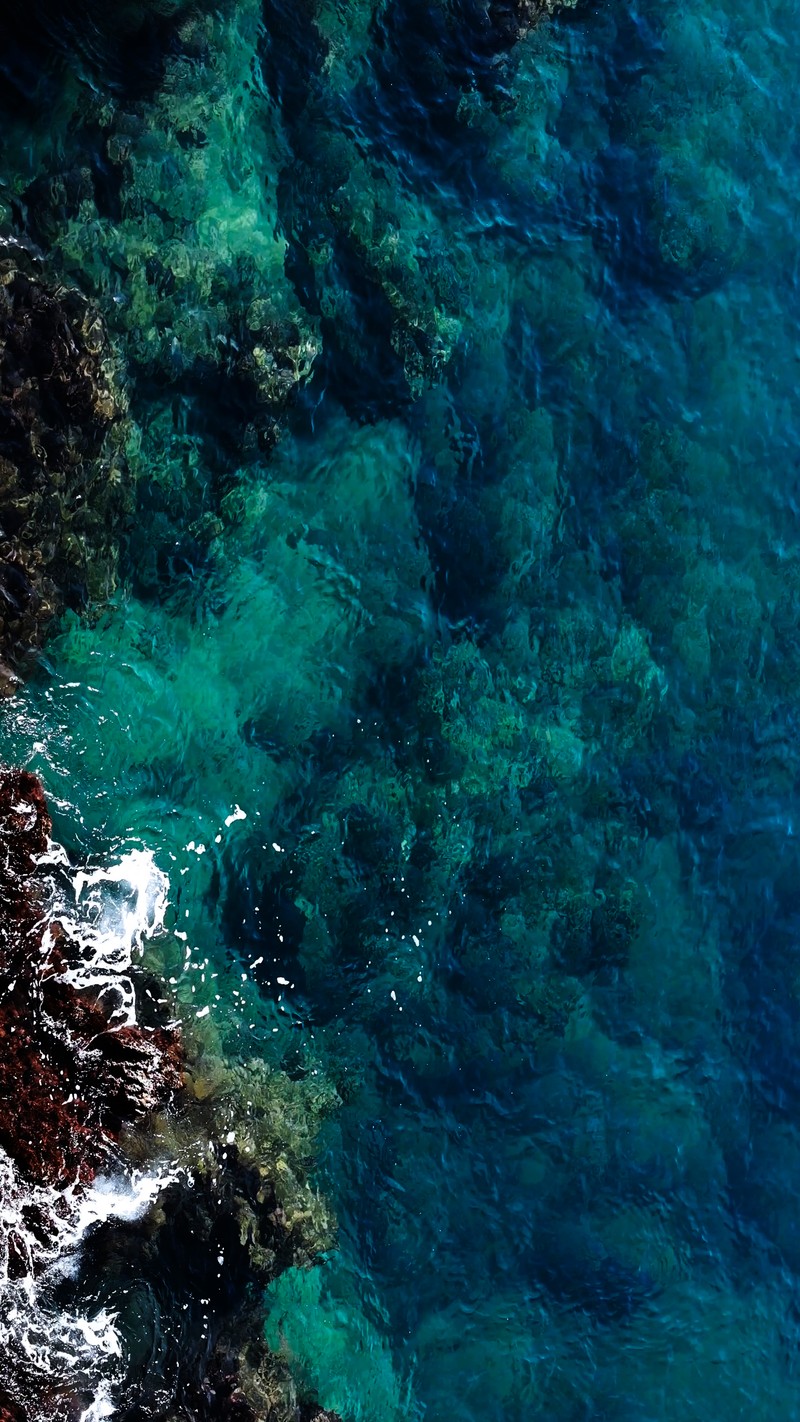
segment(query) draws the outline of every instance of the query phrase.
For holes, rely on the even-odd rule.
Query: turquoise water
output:
[[[256,1057],[339,1098],[318,1139],[315,1177],[339,1216],[338,1246],[317,1270],[282,1274],[265,1298],[265,1332],[309,1389],[347,1420],[680,1422],[798,1417],[800,1006],[797,705],[800,686],[796,24],[789,4],[578,5],[504,49],[481,6],[396,0],[290,5],[239,1],[119,55],[119,37],[51,27],[42,52],[8,46],[4,222],[101,303],[127,365],[138,504],[118,596],[93,622],[68,619],[23,694],[2,709],[0,754],[43,775],[60,840],[80,860],[145,846],[171,880],[170,935],[151,950],[187,1021],[201,1020],[230,1059]],[[267,352],[278,330],[293,398],[285,408]],[[91,177],[53,202],[31,184],[86,170]]]

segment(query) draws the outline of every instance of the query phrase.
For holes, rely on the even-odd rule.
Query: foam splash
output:
[[[80,958],[70,964],[64,975],[69,983],[79,991],[93,991],[110,1009],[110,1020],[114,1026],[131,1026],[136,1022],[135,994],[132,982],[127,975],[135,953],[141,952],[144,940],[162,930],[168,899],[169,879],[157,866],[151,851],[135,849],[126,853],[117,864],[90,870],[66,869],[67,891],[55,889],[51,916],[63,924],[71,939],[80,949]],[[47,861],[66,863],[51,853]]]

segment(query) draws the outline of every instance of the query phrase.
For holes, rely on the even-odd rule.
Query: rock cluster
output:
[[[166,1029],[114,1024],[112,1000],[95,990],[79,989],[70,981],[69,966],[80,959],[80,946],[72,942],[60,923],[48,921],[36,879],[37,858],[46,852],[51,825],[40,781],[28,772],[7,770],[0,773],[0,1041],[0,1144],[32,1183],[63,1187],[77,1180],[88,1182],[109,1157],[109,1144],[117,1140],[123,1127],[169,1101],[181,1087],[182,1050],[176,1034]]]

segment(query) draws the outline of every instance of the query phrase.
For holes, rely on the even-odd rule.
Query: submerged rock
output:
[[[320,348],[317,321],[303,308],[284,269],[287,243],[280,230],[275,178],[283,153],[278,121],[253,78],[263,18],[258,0],[242,0],[224,14],[206,13],[205,7],[170,5],[169,44],[163,46],[161,79],[153,93],[115,91],[108,72],[98,90],[73,96],[71,139],[19,193],[18,211],[26,237],[45,247],[58,270],[79,276],[124,348],[131,377],[152,395],[153,388],[186,394],[210,393],[209,409],[221,438],[234,445],[255,437],[265,449],[276,441],[281,414],[307,378]],[[97,163],[86,164],[86,134],[101,144]],[[155,8],[131,5],[127,11]]]
[[[70,1305],[80,1310],[83,1299],[127,1300],[123,1334],[151,1340],[161,1350],[157,1367],[140,1341],[116,1395],[119,1422],[169,1422],[185,1413],[203,1422],[317,1422],[318,1408],[298,1391],[285,1359],[274,1354],[264,1340],[264,1289],[285,1271],[313,1266],[335,1240],[328,1203],[305,1180],[315,1125],[339,1098],[326,1090],[315,1102],[305,1097],[300,1084],[257,1059],[234,1068],[188,1037],[186,1089],[169,1118],[157,1124],[158,1149],[168,1150],[178,1169],[146,1218],[126,1223],[108,1221],[87,1240]],[[153,1140],[140,1137],[131,1144],[153,1154]]]
[[[488,15],[496,32],[505,39],[508,44],[513,44],[543,19],[561,10],[574,9],[579,0],[490,0]]]
[[[118,539],[129,505],[121,452],[125,406],[114,379],[114,362],[103,323],[92,305],[76,290],[51,284],[23,263],[19,253],[0,253],[0,656],[18,664],[29,650],[40,645],[53,618],[66,608],[82,609],[91,601],[107,597],[114,588]],[[14,690],[14,673],[0,663],[0,695]]]

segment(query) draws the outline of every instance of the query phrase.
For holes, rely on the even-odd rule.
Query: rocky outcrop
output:
[[[279,1116],[289,1098],[299,1106],[298,1086],[278,1079],[259,1060],[237,1070],[203,1057],[199,1043],[187,1048],[175,1029],[144,1018],[160,1011],[156,992],[139,994],[126,977],[104,970],[91,930],[85,941],[58,904],[49,817],[42,784],[27,771],[0,769],[0,1285],[0,1422],[76,1422],[92,1401],[91,1367],[79,1377],[49,1371],[18,1342],[18,1296],[35,1302],[36,1327],[42,1337],[55,1288],[59,1319],[95,1317],[107,1297],[110,1318],[122,1299],[133,1299],[131,1325],[136,1334],[152,1322],[171,1340],[159,1364],[113,1378],[113,1393],[120,1422],[164,1422],[177,1415],[215,1422],[336,1422],[312,1403],[300,1400],[286,1365],[263,1343],[262,1289],[286,1268],[310,1265],[333,1240],[326,1204],[303,1179],[305,1136],[298,1120],[292,1126],[298,1144],[280,1146]],[[140,1210],[98,1209],[94,1194],[134,1161],[147,1173],[155,1155],[170,1158]],[[64,1249],[74,1267],[58,1269]]]
[[[110,594],[115,584],[118,539],[129,508],[122,454],[125,406],[115,380],[114,362],[102,320],[88,301],[76,290],[48,283],[19,251],[0,248],[0,656],[16,665],[41,642],[53,618],[67,607],[79,609]],[[7,670],[1,677],[6,690],[13,679]]]
[[[490,0],[487,11],[492,27],[505,47],[512,45],[543,19],[560,10],[574,9],[579,0]]]
[[[263,1339],[263,1289],[269,1282],[307,1256],[308,1239],[281,1207],[268,1171],[231,1146],[216,1145],[203,1163],[168,1188],[148,1221],[128,1227],[110,1223],[91,1240],[84,1259],[83,1273],[102,1280],[118,1296],[135,1296],[147,1280],[146,1298],[156,1295],[160,1330],[180,1340],[180,1351],[168,1352],[159,1371],[149,1368],[126,1386],[119,1422],[173,1422],[173,1417],[188,1415],[201,1422],[336,1422],[335,1416],[300,1398],[285,1362],[272,1353]],[[190,1411],[174,1414],[165,1403],[165,1398]]]
[[[37,1281],[58,1256],[61,1238],[76,1239],[82,1202],[98,1170],[109,1171],[117,1161],[121,1130],[174,1099],[182,1086],[182,1047],[174,1031],[116,1020],[116,998],[102,979],[94,986],[81,986],[82,948],[50,913],[39,861],[48,849],[51,825],[40,781],[27,771],[5,770],[0,771],[0,1157],[3,1218],[0,1234],[0,1313],[0,1418],[36,1422],[41,1417],[71,1417],[71,1404],[60,1382],[41,1375],[24,1348],[17,1348],[7,1324],[15,1316],[14,1291],[18,1284],[32,1314]]]

